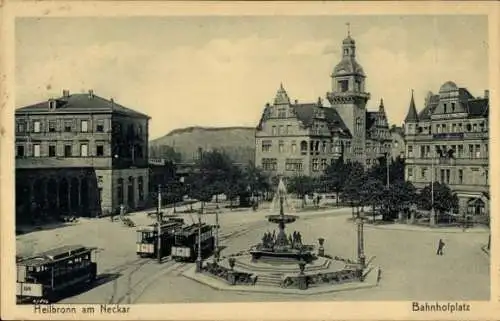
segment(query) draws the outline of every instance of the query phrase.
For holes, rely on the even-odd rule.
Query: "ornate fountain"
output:
[[[296,221],[299,217],[294,215],[284,214],[284,205],[286,194],[286,188],[282,179],[280,179],[277,190],[276,197],[279,201],[279,205],[280,211],[278,215],[271,215],[267,216],[268,221],[272,223],[278,224],[278,235],[266,233],[262,239],[262,242],[251,248],[250,253],[251,253],[253,262],[261,261],[273,261],[273,259],[279,259],[280,262],[286,264],[286,263],[297,264],[300,260],[309,263],[315,258],[313,251],[315,246],[302,244],[302,237],[300,233],[295,231],[287,236],[285,229],[286,224],[290,224]]]

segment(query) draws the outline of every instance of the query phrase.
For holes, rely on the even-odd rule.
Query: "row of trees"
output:
[[[234,201],[239,197],[241,206],[248,205],[249,197],[251,194],[257,195],[270,190],[270,180],[260,169],[249,163],[246,167],[242,168],[235,165],[232,160],[225,152],[215,150],[211,151],[203,152],[201,159],[196,164],[191,173],[187,176],[183,182],[176,181],[173,176],[170,180],[165,182],[165,191],[168,199],[178,199],[184,195],[202,202],[208,202],[219,195],[224,194],[230,202],[232,207]]]
[[[406,212],[414,205],[425,210],[430,210],[432,206],[431,185],[427,186],[418,193],[413,185],[404,179],[404,159],[398,158],[388,164],[386,158],[380,158],[378,163],[366,172],[362,165],[356,162],[344,162],[341,158],[328,166],[321,177],[315,178],[304,176],[297,176],[290,179],[288,185],[290,191],[295,193],[303,199],[303,205],[305,205],[306,196],[316,192],[335,193],[337,202],[341,199],[345,205],[349,205],[358,211],[367,206],[371,206],[374,214],[377,209],[382,215],[384,220],[390,220],[396,218],[400,212]],[[434,208],[437,213],[445,213],[458,208],[458,199],[446,185],[434,182]]]

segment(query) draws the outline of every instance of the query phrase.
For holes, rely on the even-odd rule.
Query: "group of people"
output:
[[[262,239],[263,245],[266,247],[271,248],[275,245],[277,240],[277,236],[275,231],[274,230],[272,234],[269,232],[265,233]],[[286,238],[287,243],[293,247],[297,245],[301,245],[302,243],[302,237],[300,233],[301,232],[294,231],[291,235],[290,233],[287,239]]]

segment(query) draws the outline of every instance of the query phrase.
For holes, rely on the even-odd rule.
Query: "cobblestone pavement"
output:
[[[400,226],[392,229],[367,226],[365,230],[365,250],[368,258],[374,257],[373,264],[382,267],[382,283],[376,288],[309,296],[225,292],[214,290],[180,275],[191,265],[166,260],[160,265],[154,260],[138,259],[135,253],[135,229],[126,227],[119,222],[110,222],[109,217],[91,220],[82,220],[74,225],[47,231],[37,231],[17,237],[18,254],[29,254],[64,244],[84,244],[102,249],[97,255],[101,284],[86,292],[65,299],[60,303],[133,303],[212,302],[317,300],[489,300],[489,259],[480,248],[487,243],[488,235],[485,231],[474,233],[461,232],[451,233],[434,229],[421,229],[409,231]],[[299,230],[303,236],[304,243],[317,244],[317,237],[325,237],[325,252],[332,255],[354,258],[356,254],[356,236],[355,225],[347,219],[352,215],[350,209],[336,209],[298,213],[301,219],[287,227],[288,231]],[[264,219],[270,210],[262,210],[257,212],[247,211],[227,212],[219,215],[221,241],[226,247],[222,255],[247,249],[251,245],[259,242],[264,232],[278,228]],[[153,221],[144,213],[136,213],[129,216],[138,225],[148,224]],[[441,237],[446,244],[443,257],[435,255],[437,243]],[[215,215],[205,215],[204,219],[209,222],[215,222]],[[197,216],[182,214],[188,222]]]

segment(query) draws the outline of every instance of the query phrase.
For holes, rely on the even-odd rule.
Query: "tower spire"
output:
[[[346,23],[347,29],[347,34],[349,38],[350,36],[350,22],[348,22]]]
[[[415,105],[414,98],[414,91],[412,88],[411,93],[412,91],[411,97],[409,109],[407,115],[405,119],[405,122],[418,122],[418,116]]]

